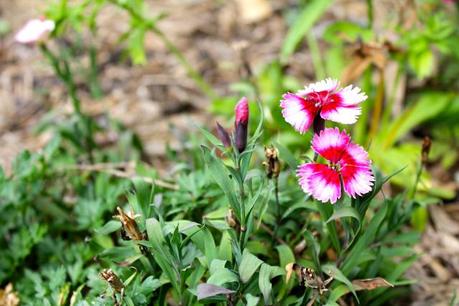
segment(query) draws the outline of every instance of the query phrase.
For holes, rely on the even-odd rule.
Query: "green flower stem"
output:
[[[409,199],[414,199],[415,196],[417,191],[417,187],[419,184],[420,180],[423,170],[423,166],[422,162],[420,162],[417,168],[416,176],[415,179],[413,187],[411,191]]]
[[[246,233],[248,228],[246,224],[246,219],[245,194],[245,190],[243,180],[242,173],[240,169],[240,156],[237,152],[235,159],[237,166],[236,170],[239,174],[240,178],[240,180],[238,180],[239,184],[240,208],[240,221],[239,219],[241,229],[239,233],[239,241],[240,249],[241,253],[242,253],[245,247],[245,238],[248,233]]]
[[[94,164],[93,150],[95,143],[92,137],[93,135],[93,123],[91,119],[83,114],[81,108],[81,102],[78,96],[77,89],[70,66],[67,59],[63,58],[62,59],[57,56],[47,47],[45,43],[41,43],[40,48],[42,52],[49,61],[57,75],[62,81],[66,87],[72,104],[73,109],[78,119],[83,125],[85,130],[82,133],[85,148],[90,162]]]
[[[77,95],[76,86],[73,79],[68,63],[64,60],[61,61],[46,45],[45,43],[40,44],[40,49],[51,64],[54,70],[58,76],[64,83],[68,91],[72,104],[74,110],[77,114],[81,114],[81,103]]]
[[[327,223],[327,220],[332,216],[333,212],[333,208],[332,204],[326,203],[322,203],[316,202],[316,205],[321,215],[323,221],[326,225],[330,236],[331,242],[338,255],[338,257],[341,252],[341,245],[339,239],[338,232],[337,234],[336,224],[334,220]]]
[[[276,226],[274,231],[274,235],[277,239],[278,237],[278,231],[280,227],[281,223],[281,210],[279,196],[279,186],[278,177],[274,177],[276,178],[273,178],[274,188],[275,197],[276,207]]]

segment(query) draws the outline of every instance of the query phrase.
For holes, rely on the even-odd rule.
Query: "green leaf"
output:
[[[330,223],[327,222],[326,225],[329,236],[333,246],[337,253],[340,254],[341,252],[341,245],[339,239],[338,234],[335,223],[334,222]],[[333,205],[328,203],[322,203],[316,202],[316,206],[320,212],[322,220],[327,220],[332,216],[333,212]]]
[[[205,129],[201,127],[198,127],[201,132],[206,138],[209,142],[216,146],[221,147],[219,148],[224,147],[224,146],[220,140],[215,136],[211,133]]]
[[[290,151],[289,149],[282,145],[276,142],[275,143],[275,147],[278,149],[279,153],[279,158],[281,161],[285,161],[292,170],[296,170],[296,169],[298,165],[297,159],[295,157]]]
[[[387,212],[387,206],[383,205],[378,211],[375,216],[371,219],[370,223],[360,237],[356,238],[356,242],[350,250],[348,254],[345,258],[342,268],[343,273],[349,274],[356,265],[362,252],[373,242]]]
[[[350,280],[345,276],[341,270],[340,270],[335,266],[331,264],[327,264],[323,266],[322,267],[322,271],[328,275],[341,282],[344,283],[353,294],[359,303],[359,300],[352,284]]]
[[[225,231],[222,236],[218,252],[218,258],[225,259],[229,261],[233,260],[232,259],[231,238],[229,234],[228,231]]]
[[[304,233],[304,237],[307,243],[307,249],[309,253],[312,258],[316,271],[321,271],[321,267],[319,258],[320,250],[320,246],[319,244],[314,237],[309,231],[305,231]]]
[[[328,223],[334,220],[340,219],[346,217],[350,217],[356,219],[360,224],[360,215],[356,209],[352,207],[340,207],[336,209],[335,208],[334,212],[326,222],[327,223]]]
[[[333,2],[333,0],[314,0],[309,2],[309,4],[305,6],[297,17],[295,23],[291,26],[283,43],[281,54],[282,59],[285,60],[293,53],[300,42],[304,37],[307,32],[311,29],[314,24],[324,13],[327,9]]]
[[[432,92],[430,93],[425,93],[416,101],[408,106],[398,118],[390,124],[387,129],[387,133],[380,133],[378,141],[381,140],[383,144],[383,149],[389,148],[391,146],[403,136],[415,127],[428,120],[435,117],[436,115],[440,113],[447,107],[454,96],[448,95],[441,92]]]
[[[258,258],[252,254],[247,250],[244,250],[239,268],[239,276],[243,283],[247,283],[263,262],[263,261]]]
[[[288,208],[284,213],[282,216],[282,219],[284,219],[291,215],[291,214],[297,210],[300,210],[307,209],[311,211],[317,212],[318,211],[317,207],[314,202],[308,201],[304,201],[306,202],[300,202],[290,206]]]
[[[328,298],[326,306],[335,305],[339,305],[335,303],[339,298],[350,292],[350,290],[346,285],[342,284],[338,286],[332,289],[331,288],[331,292]]]
[[[146,29],[140,26],[136,26],[130,33],[129,36],[128,46],[129,54],[133,63],[137,65],[138,64],[146,64],[146,58],[144,44]]]
[[[251,295],[250,293],[249,293],[245,295],[246,302],[246,306],[257,306],[260,299],[259,297]]]
[[[178,282],[178,272],[176,267],[173,262],[173,256],[169,250],[169,249],[164,246],[165,241],[161,225],[158,220],[154,218],[150,218],[146,220],[146,226],[148,238],[152,245],[154,255],[153,257],[167,277],[177,292],[180,292],[180,285]]]
[[[227,283],[236,282],[238,281],[238,278],[236,274],[225,267],[227,261],[216,259],[211,262],[209,270],[211,276],[208,278],[207,283],[219,286],[221,286]]]
[[[295,261],[295,257],[293,252],[289,246],[284,244],[280,245],[279,244],[276,248],[279,254],[280,264],[281,267],[284,268],[290,263],[294,263]]]
[[[204,157],[207,166],[211,175],[216,182],[225,194],[228,199],[230,205],[237,215],[240,216],[239,202],[237,200],[233,182],[231,181],[228,170],[225,167],[222,162],[215,157],[207,147],[202,145],[201,147]]]
[[[148,238],[153,244],[154,246],[158,248],[162,248],[162,245],[164,241],[164,238],[162,230],[161,225],[157,219],[153,218],[150,218],[146,220],[146,226]]]
[[[122,226],[120,221],[112,220],[108,222],[101,228],[95,230],[96,233],[100,235],[107,235],[116,231],[120,229],[121,227]]]
[[[274,267],[263,263],[261,266],[259,274],[259,285],[260,291],[261,291],[264,298],[264,304],[267,305],[271,305],[271,296],[272,288],[271,279],[279,275],[280,275],[284,274],[284,270],[278,267]]]

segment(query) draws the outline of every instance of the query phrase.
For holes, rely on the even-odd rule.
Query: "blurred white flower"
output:
[[[17,33],[15,36],[15,40],[20,43],[27,44],[34,43],[46,37],[48,33],[52,32],[55,27],[55,23],[53,20],[41,19],[32,19],[27,22]]]

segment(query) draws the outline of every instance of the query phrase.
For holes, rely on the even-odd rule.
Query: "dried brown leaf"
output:
[[[236,1],[238,8],[238,10],[243,21],[243,22],[248,24],[258,22],[272,15],[273,10],[269,1],[265,0],[238,0]]]
[[[285,268],[286,272],[287,272],[286,275],[286,283],[288,283],[294,270],[293,268],[294,264],[293,262],[288,264],[287,264]]]
[[[394,285],[393,285],[383,278],[379,277],[374,278],[366,279],[361,279],[353,280],[352,283],[356,291],[357,290],[373,290],[377,288],[384,287],[394,287]]]
[[[0,305],[7,306],[15,306],[19,305],[19,299],[16,293],[13,289],[13,286],[10,282],[4,289],[0,289]]]

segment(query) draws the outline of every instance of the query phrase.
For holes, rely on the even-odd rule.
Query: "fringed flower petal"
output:
[[[371,169],[371,162],[366,151],[361,146],[351,143],[347,146],[347,149],[340,162],[341,167],[340,171],[345,192],[350,196],[354,198],[365,194],[371,191],[375,180],[374,176]]]
[[[339,128],[326,128],[319,133],[314,135],[312,142],[312,147],[314,151],[329,161],[333,163],[337,163],[341,158],[346,150],[348,145],[350,142],[350,138],[345,131],[340,132]]]
[[[284,95],[280,105],[282,109],[282,114],[285,120],[294,127],[295,130],[302,134],[306,132],[310,128],[317,113],[318,109],[314,104],[299,96],[291,93],[288,93]]]
[[[361,113],[361,108],[357,106],[347,106],[336,103],[328,104],[322,107],[320,115],[323,119],[332,121],[343,124],[352,124],[356,122],[358,117]]]
[[[339,81],[335,79],[327,78],[327,79],[314,83],[310,84],[303,89],[298,92],[298,95],[305,97],[307,95],[313,92],[317,93],[322,92],[327,92],[331,93],[335,91],[338,87],[339,85]]]
[[[305,193],[309,194],[316,199],[324,203],[329,202],[333,204],[341,197],[341,187],[339,173],[326,165],[313,163],[309,163],[298,166],[297,175],[299,178],[299,183]]]

